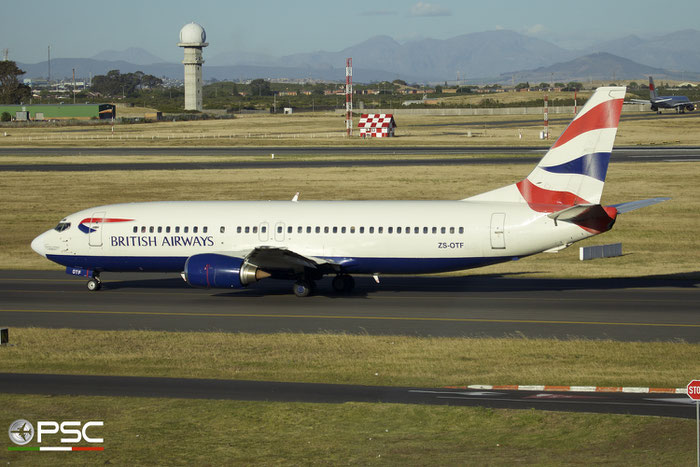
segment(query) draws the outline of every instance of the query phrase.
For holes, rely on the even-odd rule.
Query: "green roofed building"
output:
[[[116,118],[116,107],[111,104],[61,104],[57,105],[45,104],[40,104],[36,105],[0,105],[0,114],[7,111],[14,118],[17,112],[28,111],[30,120],[65,120],[69,119],[82,120],[89,120],[94,118],[101,119],[109,119]]]

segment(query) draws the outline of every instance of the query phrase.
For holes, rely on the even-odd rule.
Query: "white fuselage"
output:
[[[509,260],[569,245],[593,234],[576,225],[564,222],[557,223],[545,214],[533,211],[526,203],[459,201],[298,201],[241,202],[227,201],[189,202],[178,201],[119,204],[96,207],[70,215],[60,222],[72,224],[63,231],[50,230],[35,239],[32,246],[37,252],[62,265],[101,271],[181,271],[188,257],[201,253],[239,253],[242,257],[254,249],[268,247],[289,250],[301,255],[331,261],[350,273],[425,273],[466,269]]]

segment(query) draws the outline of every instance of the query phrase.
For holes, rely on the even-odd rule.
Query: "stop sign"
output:
[[[694,400],[700,400],[700,380],[692,380],[687,386],[687,396]]]

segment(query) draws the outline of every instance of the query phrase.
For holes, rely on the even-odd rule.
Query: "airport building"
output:
[[[0,113],[9,112],[13,119],[22,120],[74,120],[109,119],[116,118],[116,107],[111,104],[60,104],[56,105],[46,104],[39,104],[35,105],[0,105]]]
[[[362,114],[358,126],[360,130],[360,136],[364,138],[367,137],[393,137],[395,129],[397,126],[393,117],[393,114]]]

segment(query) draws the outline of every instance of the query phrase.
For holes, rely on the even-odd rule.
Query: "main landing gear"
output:
[[[316,288],[315,281],[303,279],[298,281],[294,283],[293,290],[294,294],[298,297],[306,297],[310,295]]]
[[[99,277],[99,273],[95,273],[88,281],[86,285],[88,290],[91,291],[97,291],[101,289],[102,285],[102,283]]]
[[[333,279],[332,284],[333,289],[336,293],[343,294],[350,294],[354,288],[355,284],[354,278],[347,274],[339,274]],[[306,279],[301,279],[295,282],[293,286],[293,291],[296,296],[301,297],[305,297],[310,295],[316,291],[316,284],[313,280],[304,278]]]
[[[347,274],[339,274],[332,280],[332,286],[335,292],[340,293],[349,294],[354,288],[355,282],[352,276]]]

